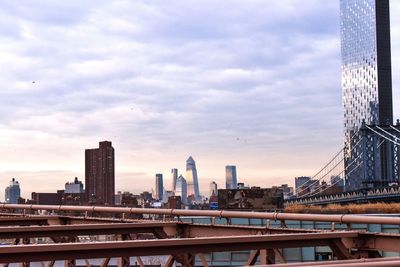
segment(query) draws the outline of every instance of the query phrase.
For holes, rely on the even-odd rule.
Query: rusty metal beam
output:
[[[209,267],[208,263],[204,255],[205,254],[199,253],[197,255],[201,261],[202,262],[202,266],[205,267]]]
[[[329,245],[334,254],[338,259],[342,260],[347,259],[351,259],[353,258],[349,250],[342,241],[343,240],[339,240],[335,239],[337,240],[332,240]]]
[[[290,248],[297,247],[328,246],[334,240],[340,240],[344,238],[357,238],[360,233],[353,231],[341,232],[314,233],[300,234],[289,234],[227,237],[207,238],[196,238],[174,239],[122,241],[87,243],[41,244],[18,246],[0,246],[0,262],[5,263],[10,262],[33,261],[56,260],[81,259],[112,257],[138,256],[185,254],[191,254],[221,251],[234,251],[258,249]]]
[[[175,258],[173,256],[169,256],[167,260],[163,266],[164,267],[172,267],[175,261]]]
[[[259,226],[228,225],[199,224],[179,224],[183,237],[196,237],[219,236],[232,236],[245,235],[270,234],[296,233],[304,233],[321,232],[325,230],[291,228],[287,228]]]
[[[137,255],[136,260],[140,267],[145,267],[145,265],[140,256],[138,256]]]
[[[48,225],[48,217],[43,217],[39,216],[35,217],[12,217],[6,216],[8,217],[0,217],[0,226],[20,226],[39,225]]]
[[[128,208],[120,207],[83,206],[68,206],[46,205],[42,205],[0,204],[0,209],[37,210],[66,211],[94,212],[111,213],[140,214],[150,214],[176,216],[203,216],[225,218],[254,218],[263,219],[282,220],[319,221],[342,223],[356,223],[379,224],[387,224],[400,225],[400,217],[378,216],[348,215],[349,214],[341,215],[304,214],[288,213],[249,212],[232,211],[198,210],[165,209]]]
[[[156,230],[163,230],[164,227],[169,227],[176,228],[177,223],[171,222],[161,222],[151,223],[145,222],[147,223],[119,223],[97,224],[64,225],[40,226],[32,226],[14,227],[10,229],[10,227],[0,227],[0,239],[17,238],[49,237],[54,237],[56,238],[66,236],[93,235],[110,234],[148,233],[152,233]]]
[[[273,266],[280,267],[299,267],[311,266],[315,267],[324,266],[336,267],[334,266],[344,267],[348,266],[353,267],[376,267],[374,266],[381,267],[396,267],[400,266],[400,257],[395,257],[391,258],[371,259],[367,259],[361,258],[363,259],[347,260],[322,261],[312,262],[295,263],[283,264],[277,264]],[[268,265],[259,265],[259,267],[268,267]]]
[[[362,249],[363,247],[366,248],[373,250],[389,251],[394,252],[400,252],[399,239],[399,234],[376,233],[360,233],[360,238],[365,240],[365,243],[360,245],[359,248]]]
[[[247,261],[247,265],[250,266],[254,266],[257,261],[257,259],[260,253],[260,250],[255,250],[251,252]]]

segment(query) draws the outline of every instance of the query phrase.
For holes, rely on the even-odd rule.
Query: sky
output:
[[[76,176],[84,181],[84,149],[98,147],[98,141],[111,140],[115,149],[116,190],[138,192],[154,189],[155,173],[164,173],[164,188],[170,189],[170,168],[177,168],[185,177],[185,161],[191,154],[196,162],[201,193],[207,194],[209,182],[216,181],[220,187],[224,187],[225,165],[237,165],[238,182],[265,187],[285,183],[294,184],[294,176],[313,175],[341,148],[343,131],[340,74],[339,0],[331,0],[234,0],[108,1],[53,1],[49,0],[27,1],[4,0],[0,4],[0,199],[4,200],[4,190],[13,176],[20,182],[23,197],[29,198],[31,192],[54,192]],[[394,118],[400,118],[400,76],[400,19],[393,14],[400,14],[400,2],[391,0],[392,68],[393,80]]]

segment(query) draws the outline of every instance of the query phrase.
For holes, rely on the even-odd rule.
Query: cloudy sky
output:
[[[76,176],[84,180],[84,149],[97,147],[100,140],[111,140],[116,151],[116,190],[138,192],[154,188],[154,173],[162,172],[168,190],[170,169],[175,167],[183,172],[186,158],[191,155],[196,159],[202,193],[206,193],[210,181],[214,180],[220,185],[224,184],[224,165],[237,164],[239,180],[252,185],[269,186],[279,183],[293,183],[293,176],[312,175],[338,151],[342,143],[342,119],[340,74],[339,0],[236,0],[216,1],[212,0],[96,1],[53,1],[49,0],[27,1],[4,0],[0,4],[0,199],[4,199],[4,188],[13,176],[21,182],[23,197],[29,197],[31,191],[54,192]],[[392,52],[395,118],[400,118],[400,76],[400,19],[393,14],[400,14],[400,3],[392,0]]]

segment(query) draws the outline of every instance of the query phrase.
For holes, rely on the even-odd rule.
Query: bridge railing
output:
[[[292,213],[266,212],[247,212],[237,211],[215,210],[193,210],[171,209],[158,209],[140,208],[118,207],[90,206],[34,205],[20,204],[0,204],[0,209],[7,210],[43,211],[66,212],[83,212],[106,213],[119,213],[124,215],[135,214],[164,215],[173,217],[188,216],[204,216],[218,218],[243,218],[266,219],[280,221],[290,220],[307,221],[313,221],[328,222],[348,224],[354,223],[375,224],[383,224],[400,225],[400,217],[378,216],[352,215],[347,214],[339,215],[308,214]]]

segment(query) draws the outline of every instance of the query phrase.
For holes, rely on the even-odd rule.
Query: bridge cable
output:
[[[313,181],[312,183],[305,188],[303,190],[302,188],[300,192],[297,190],[301,188],[301,186],[298,187],[300,188],[296,188],[296,193],[297,195],[307,190],[316,184],[324,178],[336,168],[340,163],[344,161],[344,158],[342,158],[339,162],[335,163],[335,166],[334,166],[326,173],[321,177],[318,179],[314,180],[314,179],[316,175],[312,176],[314,177],[309,180]],[[333,162],[339,155],[340,154],[336,154],[335,158],[332,160],[331,160],[329,164]],[[353,146],[358,146],[362,139],[361,139]],[[304,182],[303,185],[308,183],[309,182]],[[327,165],[324,167],[326,170]],[[339,152],[343,152],[343,148],[342,150]],[[318,173],[318,174],[322,172],[322,170]]]
[[[315,175],[310,178],[310,180],[312,180],[327,168],[338,156],[343,155],[343,153],[342,153],[346,147],[346,145],[345,145],[331,160],[321,169]],[[295,189],[295,193],[298,193],[297,190],[308,183],[308,181],[306,181],[297,188]],[[350,143],[351,145],[351,142],[357,134],[359,131],[359,130],[351,136],[349,144]],[[356,145],[359,143],[358,141]]]
[[[360,153],[356,158],[352,160],[352,162],[338,174],[336,176],[340,177],[340,179],[322,191],[317,192],[319,191],[318,190],[322,188],[324,185],[321,184],[315,191],[315,194],[314,192],[310,192],[300,197],[302,197],[302,198],[307,196],[309,195],[313,196],[321,193],[325,191],[329,188],[333,187],[335,185],[339,182],[345,179],[340,176],[355,163],[354,162],[359,159],[362,155],[364,153]],[[351,174],[360,164],[361,166],[362,160],[354,169],[350,171],[347,175]]]

